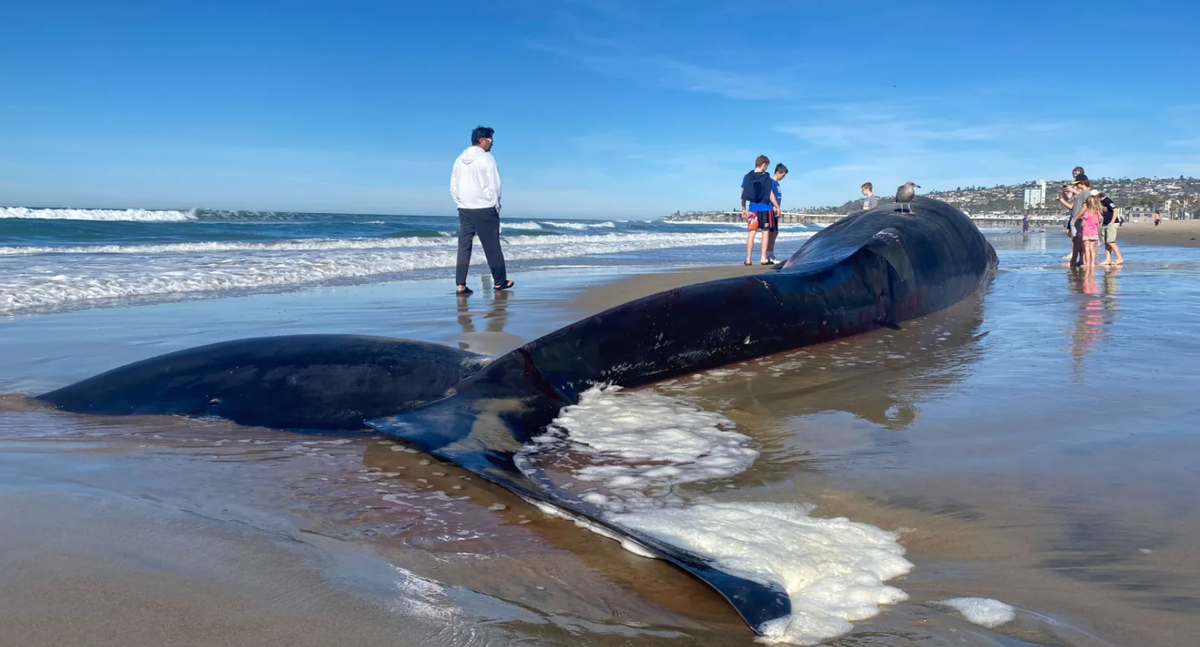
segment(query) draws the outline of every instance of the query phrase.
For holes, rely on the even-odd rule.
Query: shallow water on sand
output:
[[[867,335],[682,378],[646,389],[724,415],[761,453],[750,468],[715,485],[685,484],[677,492],[720,502],[816,503],[815,516],[839,516],[900,532],[913,572],[889,583],[910,595],[832,643],[850,645],[1188,645],[1200,628],[1200,523],[1193,494],[1200,482],[1194,389],[1200,376],[1200,252],[1144,246],[1126,251],[1127,266],[1088,277],[1059,267],[1060,236],[993,236],[1003,268],[985,294],[931,317]],[[751,644],[752,637],[727,605],[699,583],[658,561],[643,559],[457,469],[380,438],[309,437],[203,420],[88,418],[48,412],[11,397],[0,400],[0,504],[6,545],[23,534],[80,535],[60,548],[127,573],[164,573],[222,596],[252,598],[259,623],[296,624],[293,615],[352,617],[354,628],[310,629],[299,643],[352,635],[363,644]],[[37,392],[124,362],[215,340],[262,334],[349,331],[415,337],[498,353],[578,317],[564,305],[579,286],[613,277],[576,271],[527,278],[534,290],[458,304],[419,284],[333,288],[283,295],[49,315],[9,323],[1,340],[0,391]],[[938,601],[964,597],[994,598],[1016,607],[1016,620],[989,630],[971,623]],[[238,532],[236,541],[293,558],[282,571],[247,558],[245,548],[200,551],[179,536]],[[230,555],[289,593],[271,597],[229,572]],[[42,552],[16,559],[25,580],[50,580]],[[137,532],[100,532],[128,517]],[[27,623],[16,627],[22,637],[51,636]],[[124,552],[106,544],[115,535],[130,545]],[[229,612],[214,608],[213,617],[233,623]],[[127,633],[123,645],[152,641]],[[147,587],[140,575],[124,591]]]

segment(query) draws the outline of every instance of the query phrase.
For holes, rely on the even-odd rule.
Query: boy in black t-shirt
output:
[[[1109,265],[1118,266],[1123,265],[1123,257],[1116,243],[1119,224],[1116,204],[1104,193],[1100,193],[1101,203],[1103,207],[1102,217],[1101,240],[1104,247],[1105,258],[1101,265]],[[1115,261],[1110,261],[1110,253],[1115,257]]]

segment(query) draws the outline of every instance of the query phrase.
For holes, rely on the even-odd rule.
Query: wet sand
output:
[[[660,292],[697,283],[755,274],[772,270],[772,267],[758,265],[746,266],[738,265],[702,267],[632,275],[614,281],[601,283],[587,288],[571,301],[571,305],[575,310],[590,314],[600,312],[632,300]]]
[[[725,415],[759,443],[760,460],[729,484],[683,488],[721,501],[814,502],[816,511],[899,531],[915,571],[894,583],[912,597],[862,623],[835,645],[1190,645],[1200,630],[1200,519],[1193,494],[1199,485],[1195,403],[1200,257],[1190,250],[1144,247],[1128,250],[1126,267],[1085,275],[1056,267],[1064,248],[1054,236],[998,236],[1003,270],[985,295],[940,314],[890,330],[710,371],[650,387]],[[212,421],[169,418],[92,418],[53,413],[9,395],[0,399],[0,619],[7,643],[29,645],[363,644],[750,645],[753,638],[723,601],[683,573],[533,509],[507,492],[385,439],[303,436]],[[200,343],[268,333],[359,332],[413,337],[497,353],[593,312],[670,287],[762,270],[733,265],[644,274],[565,272],[520,277],[523,293],[478,293],[463,304],[429,286],[364,286],[198,303],[48,315],[5,325],[0,340],[8,365],[0,375],[0,392],[37,392],[121,363]],[[977,627],[934,603],[958,595],[992,597],[1018,607],[1018,620],[993,630]]]
[[[1128,223],[1120,227],[1117,244],[1129,243],[1138,244],[1189,247],[1200,247],[1200,220],[1169,220],[1163,221],[1157,229],[1152,222],[1146,222]]]

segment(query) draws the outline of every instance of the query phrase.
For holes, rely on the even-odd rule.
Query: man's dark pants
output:
[[[474,237],[478,235],[491,271],[494,284],[501,285],[507,281],[505,263],[499,241],[500,220],[498,210],[494,207],[481,209],[458,209],[460,222],[456,274],[456,285],[465,285],[471,258]]]

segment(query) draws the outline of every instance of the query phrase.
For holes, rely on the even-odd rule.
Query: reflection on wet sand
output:
[[[463,332],[458,338],[459,349],[495,356],[519,346],[522,341],[518,336],[503,332],[508,320],[508,305],[513,293],[509,291],[495,291],[485,284],[474,296],[457,296],[456,319]],[[481,323],[484,330],[478,330]]]
[[[34,478],[47,485],[57,482],[111,496],[144,499],[220,522],[259,527],[305,543],[348,542],[365,546],[399,567],[447,586],[480,593],[492,599],[470,598],[494,611],[501,604],[519,605],[536,623],[539,616],[562,628],[586,623],[592,644],[627,644],[616,635],[639,636],[654,645],[656,636],[679,638],[679,630],[719,632],[718,637],[744,638],[744,624],[712,590],[662,562],[634,556],[616,544],[559,519],[548,517],[507,491],[480,480],[463,470],[384,439],[309,436],[236,425],[223,421],[157,416],[130,418],[81,417],[49,411],[25,399],[0,399],[5,432],[0,438],[0,487]],[[455,620],[440,639],[393,644],[464,645],[455,636],[488,619],[456,614],[452,606],[465,600],[452,594],[435,613]],[[373,566],[363,579],[353,572],[337,574],[334,585],[377,594],[372,578],[388,576]],[[554,636],[556,629],[529,626],[519,630],[524,636]],[[404,599],[412,592],[401,592],[398,603],[425,604]],[[614,634],[612,643],[600,638],[605,632]],[[562,635],[552,642],[570,644]]]
[[[1120,271],[1120,267],[1106,267],[1098,282],[1095,272],[1081,270],[1068,273],[1068,285],[1070,292],[1081,297],[1076,306],[1077,312],[1071,332],[1072,378],[1077,383],[1082,383],[1086,370],[1084,359],[1105,341],[1106,331],[1115,323],[1117,311],[1119,307],[1117,297],[1117,276]]]
[[[393,536],[410,546],[434,552],[506,556],[504,563],[487,566],[501,578],[507,573],[551,571],[550,579],[567,585],[550,592],[532,591],[535,597],[578,598],[573,612],[599,618],[628,618],[685,627],[706,627],[740,634],[745,625],[729,605],[709,587],[663,561],[636,556],[622,549],[617,542],[601,537],[564,520],[547,516],[506,490],[482,480],[450,463],[427,460],[424,454],[413,454],[400,444],[380,440],[368,446],[363,458],[364,467],[384,473],[400,473],[399,478],[441,491],[458,501],[453,513],[455,525],[479,530],[447,542],[435,538],[446,535],[431,527],[423,501],[401,502],[388,515],[407,513],[416,517],[415,526]],[[483,565],[476,562],[465,575],[474,589],[501,596],[514,595],[514,581],[504,582],[494,591],[488,585],[497,583],[479,575]],[[606,586],[589,586],[585,593],[578,590],[582,575],[568,576],[567,570],[576,570],[562,562],[580,560],[591,572],[587,580],[600,579]],[[515,599],[523,601],[531,598],[531,590],[517,591]],[[562,555],[547,555],[547,548],[562,551]],[[542,543],[528,541],[532,532]],[[375,529],[377,520],[368,525]]]
[[[986,335],[980,332],[985,300],[977,296],[944,311],[905,324],[898,330],[888,329],[681,378],[649,387],[664,393],[682,396],[707,409],[720,411],[760,442],[762,454],[753,471],[756,479],[786,478],[795,471],[797,460],[812,467],[835,460],[842,451],[883,451],[907,441],[898,433],[914,423],[920,416],[921,404],[949,395],[983,353]],[[847,438],[859,438],[848,447]]]

